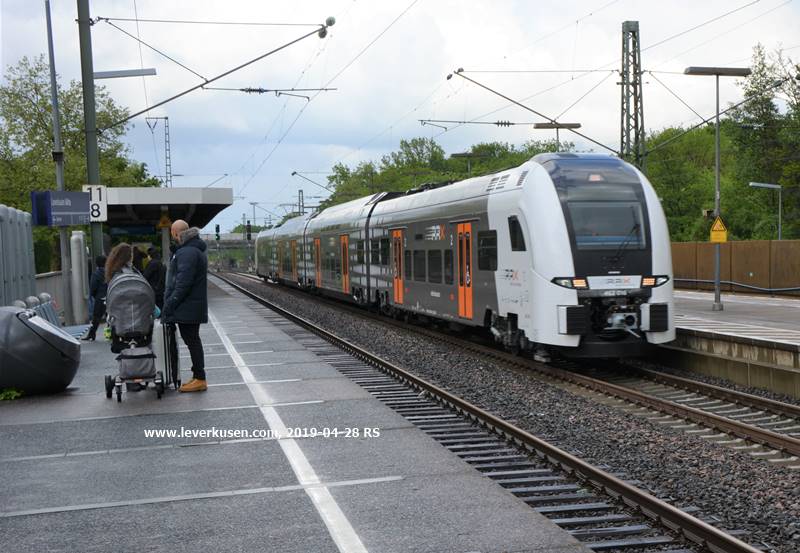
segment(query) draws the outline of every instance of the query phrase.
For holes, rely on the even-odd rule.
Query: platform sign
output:
[[[108,218],[107,213],[107,202],[106,187],[101,185],[84,185],[82,188],[83,192],[88,192],[90,196],[89,213],[91,222],[107,222]]]
[[[717,216],[712,225],[710,232],[710,241],[716,243],[722,243],[727,242],[727,236],[728,232],[726,227],[720,216]]]
[[[43,226],[64,226],[83,225],[90,223],[89,212],[89,194],[80,192],[47,191],[39,192],[33,191],[31,194],[32,210],[34,225]]]

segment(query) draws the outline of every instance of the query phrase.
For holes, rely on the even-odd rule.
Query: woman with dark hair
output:
[[[115,274],[120,271],[126,266],[131,268],[133,254],[131,245],[126,243],[120,243],[111,250],[105,264],[105,282],[109,283]]]
[[[102,256],[98,256],[95,260],[96,267],[90,278],[90,296],[93,300],[93,304],[91,324],[90,328],[83,340],[89,340],[94,341],[96,338],[96,331],[106,311],[106,306],[105,302],[107,290],[107,284],[104,273],[105,271],[106,257]]]

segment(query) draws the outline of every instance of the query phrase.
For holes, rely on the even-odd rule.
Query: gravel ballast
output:
[[[317,301],[310,295],[293,293],[276,285],[266,285],[243,277],[233,277],[237,283],[279,305],[507,420],[534,434],[586,459],[637,480],[661,498],[673,500],[677,506],[698,506],[705,517],[711,515],[721,519],[720,528],[747,530],[744,540],[754,545],[767,545],[775,551],[787,553],[800,551],[800,471],[792,471],[700,439],[571,393],[540,380],[536,374],[508,368],[477,354],[456,350],[451,346],[421,335],[371,321]]]

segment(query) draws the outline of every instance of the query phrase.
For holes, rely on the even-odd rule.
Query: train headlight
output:
[[[659,275],[655,276],[646,276],[642,278],[642,288],[651,288],[660,286],[666,283],[670,280],[670,277],[666,275]]]
[[[553,278],[551,282],[557,285],[565,288],[574,289],[589,289],[588,284],[586,278],[564,277],[557,277]]]

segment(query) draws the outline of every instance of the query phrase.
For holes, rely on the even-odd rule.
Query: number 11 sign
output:
[[[84,185],[81,190],[90,194],[89,210],[91,222],[107,222],[107,204],[106,187],[101,185]]]

